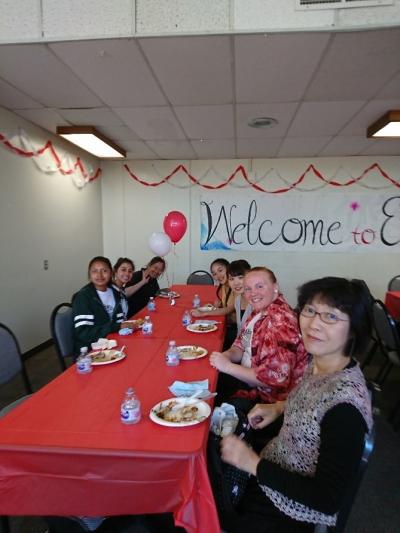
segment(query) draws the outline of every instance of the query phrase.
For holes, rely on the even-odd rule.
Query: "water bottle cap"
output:
[[[134,391],[133,387],[129,387],[126,392],[127,395],[131,395],[135,392]]]
[[[170,340],[169,343],[170,346],[172,346],[176,345],[176,341],[174,340]]]
[[[149,316],[145,316],[145,319],[148,320],[151,318]]]
[[[88,348],[86,347],[81,347],[80,349],[80,353],[82,354],[86,354],[88,352]]]

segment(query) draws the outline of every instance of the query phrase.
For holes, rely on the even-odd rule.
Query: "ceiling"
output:
[[[400,155],[400,140],[374,140],[366,138],[366,128],[389,109],[400,109],[400,28],[352,32],[311,32],[274,34],[137,38],[74,41],[45,44],[0,45],[0,104],[54,134],[58,125],[92,125],[127,150],[127,159],[204,159],[384,155]],[[258,116],[274,117],[279,123],[268,129],[255,129],[247,125],[248,120]]]

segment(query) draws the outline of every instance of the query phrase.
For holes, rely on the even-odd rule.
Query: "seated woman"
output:
[[[230,293],[232,292],[228,282],[227,271],[229,266],[229,262],[223,258],[218,258],[212,262],[210,266],[210,270],[214,280],[217,284],[217,290],[216,294],[217,298],[213,304],[215,308],[224,308],[233,303],[233,295]]]
[[[97,256],[90,261],[88,271],[89,283],[86,285],[75,294],[72,301],[74,325],[74,331],[73,329],[75,357],[79,355],[80,348],[84,346],[90,348],[90,344],[97,341],[100,338],[106,337],[109,333],[118,331],[123,320],[124,316],[121,304],[121,300],[119,292],[110,286],[111,282],[112,268],[109,259],[101,256]]]
[[[300,312],[300,326],[306,348],[312,355],[312,361],[299,385],[290,393],[286,401],[271,405],[256,405],[247,416],[253,428],[264,428],[283,413],[281,430],[264,448],[259,455],[234,436],[224,437],[221,448],[223,460],[251,474],[247,489],[238,507],[238,515],[233,523],[224,526],[229,532],[240,532],[246,529],[255,533],[270,533],[286,531],[313,532],[315,524],[335,525],[337,512],[347,488],[352,481],[359,465],[364,444],[365,433],[372,429],[372,419],[370,398],[361,369],[352,356],[363,354],[369,339],[368,305],[363,287],[355,280],[351,281],[341,278],[328,277],[308,282],[299,289],[298,305]]]
[[[300,334],[297,316],[280,293],[275,275],[272,271],[264,267],[254,267],[246,274],[244,280],[244,293],[253,310],[243,326],[239,335],[231,347],[223,352],[211,352],[210,363],[222,373],[235,378],[232,385],[232,379],[220,379],[217,388],[219,393],[218,402],[224,401],[236,389],[235,396],[248,401],[239,402],[241,409],[247,412],[253,404],[259,401],[270,403],[286,399],[287,395],[298,382],[303,374],[307,363],[307,355]]]
[[[127,285],[125,290],[128,300],[128,319],[146,306],[150,298],[155,296],[160,289],[157,279],[165,271],[166,263],[162,257],[157,256],[152,258],[146,267],[141,269],[140,271],[134,272],[131,281]]]
[[[113,268],[113,280],[112,287],[120,293],[122,310],[124,314],[124,319],[128,319],[128,304],[127,297],[128,295],[126,287],[127,283],[131,281],[134,270],[134,264],[132,260],[128,258],[120,257],[115,264]],[[133,294],[134,290],[130,293]],[[128,290],[133,288],[132,286]]]
[[[239,259],[231,262],[227,268],[228,283],[233,297],[229,299],[229,304],[225,307],[213,308],[207,311],[199,311],[197,308],[191,311],[192,315],[196,317],[217,316],[223,316],[228,315],[227,325],[223,348],[224,350],[229,348],[239,333],[242,326],[250,314],[252,309],[244,295],[244,290],[243,286],[245,274],[251,269],[250,265],[245,259]]]

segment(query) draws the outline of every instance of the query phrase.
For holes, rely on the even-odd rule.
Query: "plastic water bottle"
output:
[[[142,334],[146,336],[148,336],[152,335],[153,329],[153,324],[149,316],[145,316],[144,322],[142,326]]]
[[[197,308],[201,306],[200,305],[201,302],[199,297],[198,294],[195,294],[193,300],[192,304],[193,308]]]
[[[147,308],[149,312],[152,312],[156,310],[156,304],[154,298],[155,297],[150,297],[148,304],[147,303]]]
[[[166,353],[166,365],[169,366],[176,366],[180,364],[179,352],[176,346],[176,342],[174,340],[170,340],[172,341],[169,341],[169,346]]]
[[[131,386],[126,392],[125,397],[121,405],[121,409],[120,414],[121,418],[121,422],[125,424],[134,424],[138,422],[141,418],[141,406],[140,402],[136,396],[134,389]]]
[[[192,318],[190,313],[187,309],[183,314],[182,319],[182,323],[184,327],[188,326],[192,322]]]
[[[80,354],[77,359],[76,364],[76,369],[78,373],[83,374],[87,374],[91,372],[92,372],[92,361],[90,356],[88,353],[88,348],[86,347],[81,347],[80,352]]]

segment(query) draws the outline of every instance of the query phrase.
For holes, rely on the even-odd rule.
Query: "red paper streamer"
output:
[[[315,177],[328,184],[337,187],[345,187],[353,185],[362,180],[366,177],[368,173],[374,170],[378,170],[383,178],[389,181],[393,185],[400,188],[400,183],[392,178],[385,172],[381,168],[376,162],[362,172],[360,176],[351,179],[346,182],[342,183],[325,178],[319,170],[311,163],[302,175],[287,187],[274,190],[268,190],[255,183],[250,180],[244,167],[240,164],[229,177],[227,180],[217,185],[207,185],[203,184],[187,170],[185,166],[180,164],[169,174],[158,182],[147,182],[140,178],[130,170],[129,166],[125,163],[124,167],[131,177],[139,183],[145,186],[156,187],[167,182],[176,174],[180,171],[184,172],[191,182],[206,189],[220,189],[226,186],[238,175],[242,177],[252,188],[260,192],[271,194],[278,194],[285,193],[296,188],[299,184],[303,182],[306,176],[309,172],[313,173]]]
[[[81,172],[82,176],[90,182],[99,177],[101,173],[101,168],[98,168],[94,174],[90,176],[79,157],[77,157],[72,169],[66,169],[62,168],[61,160],[56,151],[51,141],[49,139],[44,145],[44,146],[35,151],[27,151],[13,145],[5,136],[0,133],[0,141],[9,149],[16,154],[22,157],[27,157],[31,158],[41,156],[47,151],[49,151],[54,161],[59,172],[60,172],[64,175],[70,175],[77,169]]]

